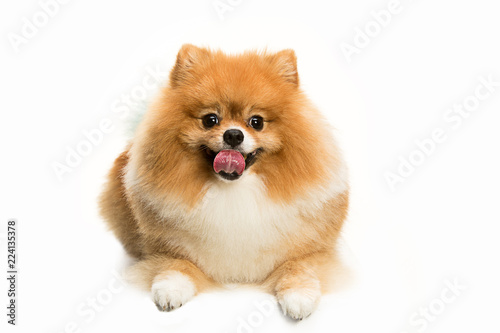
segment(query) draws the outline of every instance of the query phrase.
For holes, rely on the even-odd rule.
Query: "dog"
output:
[[[133,138],[125,150],[115,161],[100,199],[100,211],[109,226],[129,254],[137,260],[131,268],[131,276],[151,291],[154,302],[160,311],[169,311],[180,307],[198,293],[230,283],[253,284],[264,288],[275,295],[284,313],[294,319],[303,319],[314,311],[323,293],[329,289],[332,271],[336,261],[336,244],[348,210],[349,192],[346,166],[328,123],[300,89],[295,51],[289,49],[274,53],[250,51],[234,55],[186,44],[181,47],[166,85],[149,107]]]

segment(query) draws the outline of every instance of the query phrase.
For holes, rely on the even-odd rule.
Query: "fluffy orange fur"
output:
[[[248,53],[232,55],[184,44],[179,52],[167,86],[150,108],[126,151],[116,159],[100,201],[101,213],[128,253],[138,260],[132,270],[134,277],[148,288],[166,272],[177,271],[188,277],[197,292],[228,282],[254,283],[264,286],[277,296],[284,311],[292,317],[301,319],[311,313],[304,304],[298,311],[293,303],[307,302],[291,292],[307,293],[316,288],[326,291],[331,269],[335,263],[335,245],[348,209],[348,190],[343,161],[326,122],[300,89],[295,53],[290,49],[275,53]],[[254,260],[245,265],[245,272],[240,274],[229,269],[235,265],[223,261],[230,259],[211,248],[208,240],[216,238],[222,249],[231,249],[232,235],[222,229],[238,230],[238,223],[250,223],[248,217],[232,213],[227,225],[205,225],[212,219],[205,215],[204,204],[212,202],[223,207],[218,211],[223,217],[225,204],[230,212],[233,202],[220,203],[209,197],[212,190],[231,186],[231,190],[245,195],[244,178],[254,180],[260,187],[249,186],[269,212],[292,212],[288,220],[268,219],[278,231],[260,245],[257,239],[241,244]],[[203,146],[216,151],[225,130],[235,126],[243,129],[261,151],[254,164],[247,169],[242,177],[226,185],[216,174],[204,155]],[[219,125],[209,129],[203,126],[201,118],[208,113],[216,113],[220,120]],[[249,127],[248,120],[253,114],[264,118],[264,128],[258,131]],[[262,266],[256,258],[268,258]],[[252,226],[244,225],[242,230],[251,230]],[[196,221],[189,216],[196,216],[204,221]],[[265,219],[259,213],[254,219]],[[241,256],[242,263],[249,259]]]

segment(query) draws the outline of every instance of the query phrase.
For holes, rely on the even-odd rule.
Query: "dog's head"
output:
[[[142,175],[151,175],[151,181],[175,191],[180,189],[195,194],[196,190],[188,191],[189,183],[200,192],[205,184],[212,181],[236,182],[247,172],[259,174],[271,192],[287,192],[287,196],[304,189],[307,183],[318,182],[320,178],[326,176],[325,165],[333,162],[326,143],[331,140],[323,120],[307,100],[299,88],[295,51],[287,50],[276,53],[263,53],[249,52],[237,55],[227,55],[219,51],[214,51],[185,44],[179,52],[170,76],[170,83],[149,111],[139,133],[143,158],[138,168],[142,167]]]

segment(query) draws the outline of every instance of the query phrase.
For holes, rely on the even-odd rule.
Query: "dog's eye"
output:
[[[214,126],[219,123],[219,120],[216,114],[207,114],[209,115],[205,115],[202,119],[203,124],[206,128],[210,128]]]
[[[263,118],[260,116],[252,116],[249,121],[249,126],[257,130],[261,130],[263,128],[264,122]]]

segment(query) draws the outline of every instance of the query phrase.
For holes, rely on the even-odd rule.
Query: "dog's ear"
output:
[[[170,74],[170,81],[172,88],[177,86],[190,77],[191,70],[196,64],[200,62],[209,55],[209,51],[206,49],[200,48],[190,44],[184,44],[179,51],[177,56],[176,63]]]
[[[281,76],[288,82],[292,83],[298,86],[299,82],[298,74],[297,69],[297,59],[294,50],[290,49],[286,49],[276,53],[271,56],[272,63],[278,71]]]

